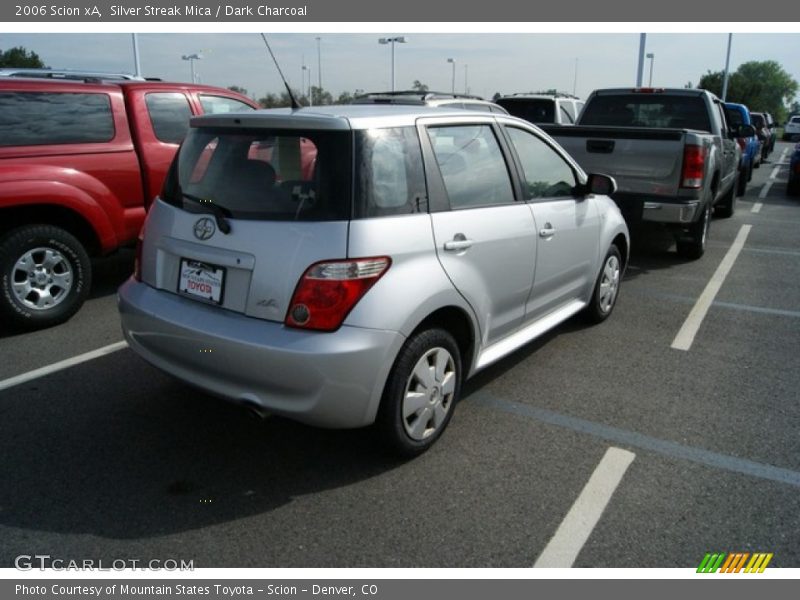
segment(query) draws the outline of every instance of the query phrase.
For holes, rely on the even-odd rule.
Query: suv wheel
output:
[[[610,316],[617,299],[622,273],[622,261],[620,252],[616,245],[612,244],[606,256],[595,285],[591,301],[585,310],[585,316],[591,323],[600,323]]]
[[[29,225],[10,231],[0,241],[0,314],[9,322],[17,326],[31,329],[51,326],[66,321],[80,308],[88,295],[91,277],[89,257],[80,242],[68,232],[50,225]]]
[[[677,250],[679,255],[687,259],[695,260],[701,258],[705,251],[708,233],[710,228],[711,214],[711,203],[708,202],[700,218],[697,222],[691,225],[688,231],[687,237],[678,239],[677,244]]]
[[[393,452],[406,457],[418,455],[428,449],[442,434],[449,422],[459,396],[462,373],[460,352],[454,338],[447,331],[437,328],[423,331],[412,336],[404,345],[400,351],[386,385],[376,424],[380,434]]]
[[[748,174],[753,167],[748,167],[743,170],[739,171],[736,187],[736,196],[742,197],[746,194],[747,187],[747,183],[749,180]]]

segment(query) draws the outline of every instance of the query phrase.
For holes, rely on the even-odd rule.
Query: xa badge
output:
[[[216,230],[216,227],[212,219],[208,218],[202,218],[195,223],[193,231],[196,238],[202,241],[206,240],[212,237]]]

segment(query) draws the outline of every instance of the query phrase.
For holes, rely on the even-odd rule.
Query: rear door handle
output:
[[[453,240],[445,242],[444,247],[445,251],[457,252],[469,249],[473,244],[473,240],[467,239],[464,235],[459,233],[455,235]]]
[[[554,236],[555,232],[555,229],[548,221],[543,228],[539,230],[539,236],[546,239]]]

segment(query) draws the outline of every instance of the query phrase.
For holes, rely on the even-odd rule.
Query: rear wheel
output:
[[[679,255],[686,259],[695,260],[700,258],[704,254],[706,247],[708,233],[710,228],[711,214],[711,205],[709,201],[706,205],[700,218],[697,222],[691,225],[687,233],[682,237],[677,240],[677,250]]]
[[[458,346],[453,337],[446,330],[435,328],[417,333],[407,340],[399,353],[387,382],[376,422],[376,426],[383,440],[394,453],[407,457],[417,456],[431,447],[447,427],[459,396],[462,374],[461,358]]]
[[[11,231],[0,240],[0,315],[11,324],[28,329],[48,327],[68,320],[81,306],[87,297],[91,281],[90,264],[87,252],[76,238],[62,229],[49,225],[27,225]]]

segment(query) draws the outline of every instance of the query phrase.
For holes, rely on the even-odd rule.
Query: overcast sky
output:
[[[396,89],[408,89],[416,79],[439,91],[451,90],[452,67],[447,58],[456,60],[456,91],[465,91],[465,64],[469,92],[484,96],[553,88],[572,93],[577,65],[577,95],[584,97],[595,88],[635,85],[639,35],[634,33],[518,34],[442,34],[418,33],[407,35],[408,43],[396,45]],[[181,59],[182,55],[202,52],[203,60],[194,63],[201,82],[225,87],[235,85],[246,88],[251,96],[261,97],[267,92],[279,93],[283,88],[258,33],[139,33],[142,74],[167,80],[190,81],[190,63]],[[309,68],[313,85],[318,83],[317,34],[321,38],[322,86],[336,95],[342,91],[390,89],[390,46],[378,44],[378,37],[404,35],[403,30],[364,34],[268,33],[274,52],[292,86],[300,87],[303,63]],[[41,34],[0,32],[0,50],[20,45],[37,52],[50,67],[133,72],[132,35],[119,33]],[[653,86],[683,86],[688,82],[695,84],[706,71],[724,69],[727,34],[663,34],[647,36],[647,52],[655,53]],[[800,34],[738,33],[733,36],[731,71],[747,60],[775,60],[800,82]],[[645,69],[644,84],[649,80],[649,59]]]

